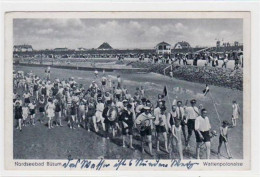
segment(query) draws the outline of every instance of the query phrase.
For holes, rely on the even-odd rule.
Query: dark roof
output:
[[[24,48],[29,49],[27,48],[32,48],[32,45],[27,45],[23,44],[25,45],[14,45],[14,48]]]
[[[114,49],[106,42],[105,42],[99,46],[98,49]]]
[[[189,43],[185,41],[180,41],[182,42],[177,42],[174,47],[175,48],[179,43],[182,47],[186,48],[184,47],[189,48],[191,47]]]
[[[63,49],[67,50],[69,48],[56,48],[53,50],[62,50],[60,49],[65,50]]]
[[[167,43],[163,41],[163,42],[158,43],[156,46],[161,45],[171,45]]]

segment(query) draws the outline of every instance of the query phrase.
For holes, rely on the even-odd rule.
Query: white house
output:
[[[33,49],[31,45],[27,45],[23,44],[25,45],[14,45],[13,50],[13,51],[18,52],[29,52],[33,51]]]
[[[88,49],[81,47],[80,47],[75,50],[77,51],[86,51]]]
[[[177,42],[174,47],[174,49],[184,49],[191,48],[190,44],[187,42],[183,41],[181,42]]]
[[[156,53],[160,55],[167,54],[171,54],[171,45],[163,41],[164,42],[158,43],[160,44],[157,44],[155,48],[156,48]]]

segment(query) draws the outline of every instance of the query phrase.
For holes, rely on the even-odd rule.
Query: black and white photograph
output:
[[[250,137],[245,132],[250,132],[250,117],[245,116],[245,67],[250,60],[250,55],[245,55],[245,36],[244,18],[230,16],[189,18],[176,18],[163,16],[159,18],[137,16],[121,17],[85,17],[34,17],[32,12],[32,18],[20,17],[12,18],[12,62],[13,74],[9,81],[12,82],[13,110],[7,110],[11,113],[12,134],[9,138],[12,143],[12,160],[50,160],[95,159],[118,160],[122,159],[149,160],[176,160],[176,163],[209,160],[216,160],[226,162],[248,159]]]

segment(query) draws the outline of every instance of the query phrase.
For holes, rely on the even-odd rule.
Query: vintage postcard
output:
[[[5,16],[5,128],[5,170],[75,170],[98,171],[205,171],[215,170],[224,171],[243,171],[250,170],[251,153],[250,80],[250,12],[7,12]]]

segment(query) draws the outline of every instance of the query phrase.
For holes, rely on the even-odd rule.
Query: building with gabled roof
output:
[[[13,51],[18,52],[29,52],[33,51],[32,45],[28,45],[24,44],[22,45],[14,45],[13,50]]]
[[[158,55],[171,54],[171,45],[166,42],[163,41],[163,42],[158,43],[155,48],[156,48],[156,52]]]
[[[54,51],[68,51],[68,48],[64,47],[66,48],[55,48]]]
[[[189,43],[185,41],[180,41],[182,42],[178,42],[174,45],[174,49],[187,49],[191,48],[190,44]]]
[[[96,49],[101,50],[111,50],[114,49],[110,46],[111,45],[106,42],[103,43]]]

